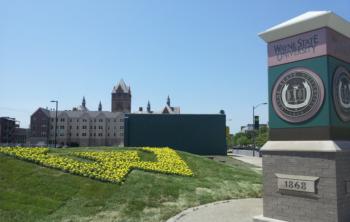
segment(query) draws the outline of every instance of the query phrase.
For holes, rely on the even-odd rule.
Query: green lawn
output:
[[[170,175],[133,170],[127,177],[125,183],[121,184],[106,183],[80,176],[73,175],[57,170],[47,168],[0,154],[0,221],[124,221],[148,221],[152,222],[163,221],[187,208],[210,202],[235,198],[261,197],[261,175],[238,161],[233,160],[227,161],[231,164],[222,163],[200,156],[182,152],[178,152],[195,174],[193,177]],[[69,149],[51,149],[58,155],[64,155],[74,150],[81,151],[94,150],[116,150],[121,148],[71,148]],[[155,161],[153,154],[140,151],[141,158],[145,161]]]

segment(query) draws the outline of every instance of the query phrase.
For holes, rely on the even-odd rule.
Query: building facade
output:
[[[60,145],[77,146],[114,146],[123,144],[124,122],[124,114],[119,112],[97,111],[58,111],[57,116],[57,129],[56,131],[55,112],[51,110],[50,115],[50,126],[48,144],[55,144],[55,131],[56,133],[56,143]]]
[[[13,140],[14,142],[14,134],[16,126],[16,123],[14,118],[6,117],[1,117],[0,120],[0,143],[12,143]]]
[[[22,145],[26,144],[27,139],[28,129],[20,128],[19,127],[18,120],[17,122],[15,118],[5,117],[0,117],[0,144],[11,145]]]
[[[122,80],[113,88],[112,97],[112,111],[103,111],[101,102],[99,103],[97,111],[90,111],[87,107],[85,97],[84,97],[81,105],[70,110],[62,111],[57,111],[57,120],[56,117],[56,111],[40,108],[33,113],[31,117],[31,139],[30,141],[32,145],[38,145],[43,146],[48,144],[52,145],[56,143],[60,146],[118,146],[123,144],[124,138],[124,114],[131,112],[131,94],[130,87],[126,86],[125,82]]]
[[[30,143],[34,145],[37,145],[42,146],[48,144],[49,137],[50,121],[50,111],[46,109],[42,108],[38,108],[31,116],[30,121]]]

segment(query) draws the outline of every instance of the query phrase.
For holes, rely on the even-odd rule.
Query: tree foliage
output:
[[[254,143],[253,138],[254,133],[255,135],[255,142],[257,147],[260,147],[264,145],[268,140],[269,136],[269,132],[268,127],[264,126],[263,126],[258,130],[260,131],[251,131],[246,133],[240,132],[235,134],[234,137],[233,141],[234,145],[239,146],[246,146]]]

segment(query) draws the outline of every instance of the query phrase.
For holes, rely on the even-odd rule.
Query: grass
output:
[[[134,169],[128,176],[124,184],[115,184],[102,182],[84,177],[69,174],[56,170],[42,167],[35,164],[19,160],[0,154],[0,221],[117,221],[129,222],[134,221],[164,221],[187,208],[215,201],[237,198],[261,197],[261,175],[238,161],[231,160],[224,163],[219,162],[203,157],[179,151],[180,156],[185,160],[194,173],[195,177],[188,177],[146,172]],[[121,148],[104,148],[87,148],[51,149],[57,155],[66,155],[72,151],[116,150]],[[150,153],[140,151],[140,157],[145,161],[155,161],[155,156]]]

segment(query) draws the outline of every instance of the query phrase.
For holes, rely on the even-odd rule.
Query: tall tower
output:
[[[117,112],[130,113],[131,111],[131,93],[130,86],[126,86],[126,85],[122,78],[117,85],[113,87],[112,93],[111,106],[112,112]]]

